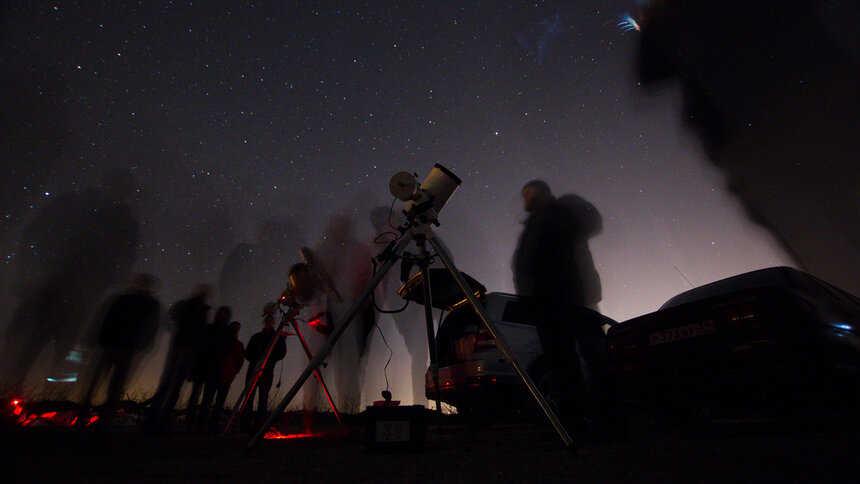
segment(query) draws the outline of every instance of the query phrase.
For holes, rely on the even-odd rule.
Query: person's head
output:
[[[198,285],[192,293],[192,298],[198,298],[204,300],[208,300],[209,297],[213,289],[210,284],[203,283]]]
[[[115,201],[124,201],[134,193],[138,187],[137,181],[134,175],[129,170],[113,168],[108,170],[103,174],[99,185],[108,198]]]
[[[241,324],[237,321],[232,321],[229,326],[232,331],[234,335],[237,339],[241,328]]]
[[[342,244],[353,237],[354,225],[353,215],[347,211],[342,211],[333,215],[328,221],[324,230],[324,235],[327,241],[332,244]]]
[[[552,193],[548,184],[542,180],[533,180],[527,183],[526,183],[521,192],[523,198],[525,211],[529,213],[533,213],[552,198]]]
[[[274,315],[270,314],[266,314],[263,319],[263,325],[264,329],[269,330],[274,330],[275,326],[275,319]]]
[[[228,306],[220,306],[217,310],[214,316],[214,320],[216,323],[227,324],[232,316],[232,309]]]
[[[273,302],[268,302],[263,306],[261,315],[264,316],[270,315],[274,315],[277,311],[277,303]]]
[[[579,235],[586,238],[594,237],[602,231],[602,215],[592,203],[580,196],[575,194],[565,194],[556,200],[566,208],[575,221]]]
[[[151,293],[152,292],[156,292],[158,287],[159,282],[157,278],[151,274],[143,273],[137,273],[134,277],[133,284],[133,288],[138,291]]]

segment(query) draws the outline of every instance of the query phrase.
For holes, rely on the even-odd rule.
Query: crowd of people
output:
[[[248,352],[239,338],[240,322],[231,320],[232,312],[230,306],[221,306],[216,310],[212,322],[207,322],[210,309],[208,302],[212,287],[203,283],[190,296],[173,304],[167,313],[167,320],[173,330],[168,352],[157,391],[150,401],[145,423],[148,430],[154,432],[166,429],[170,423],[184,384],[190,382],[191,388],[186,411],[186,421],[189,432],[217,432],[220,428],[225,402],[232,383],[247,359],[253,367],[260,355],[260,341],[273,333],[270,318],[264,319],[264,330],[254,335],[248,345]],[[158,279],[146,274],[137,274],[134,285],[129,291],[108,299],[99,330],[98,344],[101,354],[82,403],[82,411],[89,415],[95,391],[110,372],[106,399],[100,410],[98,424],[100,428],[108,427],[120,399],[126,390],[128,379],[141,355],[151,350],[161,319],[161,305],[153,293]],[[282,359],[287,349],[281,340],[281,351],[274,354],[271,361]],[[261,410],[265,410],[265,390],[261,389]],[[78,418],[80,424],[88,423],[90,418]]]
[[[275,366],[287,356],[286,330],[276,331],[277,304],[267,303],[261,313],[262,328],[243,344],[239,337],[241,323],[233,319],[232,305],[221,305],[211,314],[210,300],[215,298],[247,305],[258,272],[268,273],[267,285],[275,285],[272,264],[285,255],[275,251],[288,234],[299,235],[297,227],[269,221],[256,244],[239,248],[229,257],[217,288],[201,283],[188,297],[175,302],[165,312],[157,296],[160,280],[148,274],[137,274],[130,289],[108,298],[97,312],[93,354],[88,355],[93,369],[85,383],[82,409],[88,417],[98,389],[107,381],[107,395],[99,411],[98,427],[107,428],[142,357],[152,351],[159,329],[167,329],[171,336],[158,387],[148,404],[145,420],[146,431],[163,432],[172,425],[183,389],[189,384],[184,424],[191,433],[216,432],[223,428],[226,399],[235,378],[248,361],[244,387],[251,389],[237,426],[240,432],[255,432],[267,417]],[[604,381],[601,351],[596,350],[604,335],[599,328],[580,328],[574,307],[595,308],[601,297],[600,284],[586,240],[600,231],[600,215],[590,203],[572,194],[555,199],[546,183],[538,180],[528,183],[522,193],[528,218],[514,258],[514,278],[518,293],[539,299],[543,324],[538,330],[546,351],[570,383],[569,408],[564,409],[570,425],[579,426],[586,410],[573,395],[590,392],[585,382],[595,382],[599,388]],[[326,274],[327,283],[303,303],[310,308],[302,343],[310,359],[369,283],[373,272],[371,259],[376,253],[372,242],[357,237],[352,214],[342,213],[332,217],[312,253],[318,270]],[[363,371],[372,328],[378,319],[372,303],[367,301],[332,351],[334,385],[329,404],[350,413],[360,410]],[[424,401],[423,376],[427,367],[426,334],[411,334],[402,328],[420,327],[406,320],[409,316],[394,316],[395,325],[402,331],[412,359],[413,400]],[[305,382],[303,403],[305,432],[313,432],[313,414],[321,409],[319,392],[322,376]],[[401,222],[388,206],[373,209],[370,220],[377,234],[393,230],[391,219]],[[378,287],[379,299],[384,302],[388,276]],[[252,298],[262,303],[271,298],[269,293]],[[236,271],[245,275],[241,284]],[[38,297],[38,287],[30,292]],[[80,424],[91,421],[81,417]]]

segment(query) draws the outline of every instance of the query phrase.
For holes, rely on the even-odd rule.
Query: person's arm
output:
[[[244,360],[245,354],[244,346],[241,342],[237,342],[237,353],[238,359],[237,357],[235,361],[236,367],[237,374],[241,369],[244,364]]]
[[[255,334],[250,339],[244,353],[245,359],[249,361],[252,365],[257,359],[260,355],[257,355],[257,334]]]
[[[283,336],[279,336],[279,338],[273,351],[272,359],[274,363],[275,362],[279,361],[285,357],[287,350],[285,342],[285,338]]]

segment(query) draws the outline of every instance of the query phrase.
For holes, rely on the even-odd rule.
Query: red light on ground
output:
[[[23,413],[23,407],[19,406],[15,408],[14,413],[17,417],[17,423],[22,426],[27,426],[32,424],[37,425],[66,426],[74,426],[78,423],[79,419],[76,411],[57,411],[47,412],[40,414]],[[86,421],[85,425],[89,426],[98,420],[100,416],[96,415],[91,417]]]
[[[38,419],[38,415],[32,414],[34,415],[30,415],[27,418],[20,421],[20,425],[22,426],[26,426]]]
[[[309,433],[287,434],[283,434],[274,429],[270,429],[264,436],[264,439],[294,439],[309,438],[314,437],[320,434]]]
[[[13,400],[12,403],[14,406],[18,406],[20,402],[20,400]]]

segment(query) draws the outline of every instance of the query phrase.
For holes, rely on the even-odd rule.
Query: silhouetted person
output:
[[[330,276],[341,298],[339,299],[329,292],[325,305],[325,319],[332,328],[341,323],[341,319],[358,298],[369,282],[372,276],[371,258],[375,255],[371,253],[367,245],[358,239],[355,234],[355,226],[351,213],[339,213],[330,219],[323,233],[323,237],[315,251],[316,262],[323,266]],[[374,323],[373,305],[369,301],[360,310],[333,348],[332,364],[335,372],[335,395],[337,408],[347,412],[357,411],[361,403],[361,357],[365,350],[369,333]]]
[[[244,364],[244,345],[239,339],[239,332],[241,328],[241,324],[234,320],[228,327],[230,340],[227,351],[220,361],[220,366],[217,378],[215,400],[208,426],[209,432],[215,432],[219,430],[220,423],[225,402],[232,383]],[[204,393],[204,404],[206,400],[206,396]],[[203,419],[203,415],[201,413],[201,423]]]
[[[259,229],[256,242],[239,244],[228,255],[220,272],[217,287],[217,298],[232,307],[235,316],[239,321],[255,320],[259,315],[259,307],[262,302],[277,300],[284,285],[285,280],[282,269],[299,256],[298,250],[305,243],[304,230],[294,217],[278,217],[266,220]]]
[[[189,431],[198,431],[207,423],[212,403],[217,389],[220,377],[221,364],[232,343],[232,331],[228,326],[232,317],[232,309],[228,306],[220,306],[215,313],[212,323],[206,325],[202,335],[201,345],[191,372],[189,379],[192,383],[192,389],[188,401],[186,418]],[[199,400],[202,392],[202,401]]]
[[[413,404],[419,405],[426,402],[425,389],[425,376],[429,363],[429,357],[426,326],[424,322],[425,318],[422,306],[415,304],[409,304],[403,311],[390,314],[398,331],[402,335],[410,360],[410,374]],[[403,300],[396,292],[400,284],[396,270],[392,270],[383,278],[374,294],[377,305],[387,310],[396,310],[403,306]],[[382,234],[396,232],[396,228],[406,220],[398,211],[392,211],[389,206],[381,206],[373,209],[371,213],[371,221],[376,237]],[[371,254],[378,254],[385,245],[373,244],[371,248]],[[382,237],[381,241],[386,242],[390,241],[392,237]],[[437,265],[442,263],[437,259]]]
[[[52,342],[54,359],[49,370],[57,368],[79,341],[98,303],[116,282],[129,277],[139,241],[139,224],[125,201],[136,188],[136,180],[126,171],[109,171],[98,186],[64,194],[45,204],[25,227],[21,236],[16,264],[16,276],[11,289],[19,301],[7,330],[0,355],[3,359],[3,380],[20,388],[43,349]]]
[[[99,426],[107,427],[116,410],[130,375],[140,354],[150,350],[157,334],[161,312],[161,304],[152,294],[157,282],[150,274],[138,274],[135,278],[134,287],[127,292],[114,298],[109,304],[99,329],[98,344],[102,352],[83,402],[82,414],[77,423],[85,425],[88,421],[88,413],[94,392],[99,383],[111,373],[106,400],[100,413]]]
[[[583,435],[586,430],[586,418],[590,399],[604,400],[607,369],[605,350],[605,335],[598,315],[588,308],[595,308],[600,299],[600,281],[592,260],[587,240],[601,230],[601,217],[593,205],[573,194],[556,199],[545,181],[535,180],[526,184],[522,191],[525,209],[529,214],[520,237],[513,262],[515,286],[518,294],[532,298],[538,314],[538,332],[543,352],[559,375],[562,419],[568,429],[576,434]],[[582,368],[580,358],[586,367]],[[608,411],[601,405],[601,411]]]
[[[324,314],[327,296],[323,288],[317,288],[314,296],[305,302],[306,308],[302,310],[304,318],[300,318],[296,320],[299,326],[299,330],[304,341],[312,355],[316,355],[324,346],[328,335],[332,333],[333,327]],[[313,376],[308,378],[302,387],[302,407],[304,431],[307,435],[313,433],[313,423],[316,413],[326,406],[321,399],[321,383]],[[317,368],[321,375],[326,365],[324,364]],[[308,360],[303,360],[301,366],[305,366]]]
[[[200,284],[189,298],[178,301],[169,310],[168,319],[174,323],[173,335],[159,386],[153,398],[147,424],[150,430],[157,430],[167,427],[184,383],[191,373],[197,357],[205,341],[206,323],[210,307],[207,302],[212,289],[209,284]]]
[[[767,228],[801,267],[855,295],[860,293],[860,257],[855,257],[860,247],[860,137],[857,130],[860,125],[860,40],[857,35],[858,8],[855,2],[817,2],[805,0],[781,3],[775,12],[773,3],[732,0],[670,0],[650,3],[640,24],[642,33],[638,63],[641,84],[651,87],[678,80],[683,92],[683,121],[700,139],[711,161],[724,172],[728,187],[743,204],[753,220]]]
[[[240,431],[245,432],[251,430],[251,426],[257,428],[266,420],[269,393],[273,383],[274,370],[275,364],[286,356],[286,344],[282,334],[277,334],[278,339],[264,367],[260,378],[248,397],[248,405],[241,416]],[[265,312],[263,319],[263,330],[253,335],[246,346],[245,353],[245,359],[250,363],[246,375],[246,385],[253,380],[258,362],[265,357],[272,340],[276,336],[275,325],[275,318],[273,312]],[[252,412],[255,394],[257,395],[258,400],[256,412]]]

